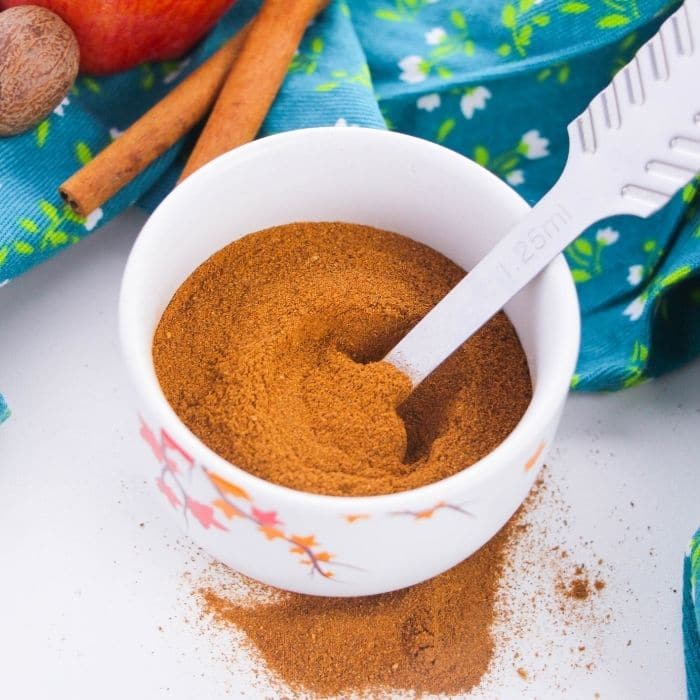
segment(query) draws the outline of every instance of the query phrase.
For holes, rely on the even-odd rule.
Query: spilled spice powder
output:
[[[566,535],[568,557],[561,560],[563,524],[569,509],[546,467],[522,507],[495,539],[460,565],[429,582],[395,593],[359,599],[328,599],[284,593],[239,575],[221,564],[213,563],[193,582],[186,573],[188,596],[193,593],[205,612],[198,618],[198,629],[210,639],[213,625],[222,629],[228,645],[218,661],[231,666],[232,673],[244,672],[253,660],[255,697],[315,697],[335,694],[341,697],[395,697],[400,691],[412,694],[466,694],[478,686],[481,696],[490,698],[515,697],[530,682],[549,684],[545,696],[570,697],[580,691],[581,674],[589,675],[601,660],[601,643],[613,611],[603,603],[604,596],[591,596],[586,604],[566,596],[566,584],[577,571],[590,571],[586,565],[570,566],[569,559],[603,562],[590,550],[590,540],[573,541]],[[425,656],[410,652],[425,647]]]
[[[586,600],[591,596],[593,592],[600,593],[605,587],[605,583],[602,579],[598,578],[591,582],[584,565],[576,565],[573,571],[573,576],[568,583],[560,582],[559,586],[563,593],[569,598],[577,600]]]
[[[200,266],[177,291],[163,315],[154,337],[153,356],[157,375],[167,399],[187,426],[212,449],[238,466],[266,480],[303,491],[339,495],[371,495],[403,491],[443,479],[471,465],[496,447],[515,427],[531,399],[531,386],[525,355],[510,321],[500,312],[412,393],[408,378],[381,359],[463,276],[465,272],[438,252],[402,236],[364,226],[340,223],[297,223],[253,233],[225,247]]]
[[[587,578],[575,578],[570,583],[567,592],[567,596],[580,600],[584,600],[589,597],[590,591],[589,583]]]
[[[276,591],[272,602],[251,604],[230,600],[217,588],[202,588],[200,592],[207,612],[220,624],[234,626],[244,632],[248,642],[274,674],[294,692],[310,691],[323,696],[362,691],[413,691],[419,693],[464,693],[476,686],[488,668],[495,647],[491,632],[498,584],[503,572],[505,553],[514,530],[510,523],[499,534],[467,560],[434,579],[400,591],[361,598],[324,598]]]

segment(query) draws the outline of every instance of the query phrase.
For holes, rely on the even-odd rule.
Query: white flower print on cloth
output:
[[[506,179],[509,184],[513,186],[522,185],[525,181],[523,170],[517,169],[512,171],[506,175]]]
[[[355,127],[360,126],[357,124],[352,124],[348,123],[346,119],[341,117],[335,122],[335,126],[338,127]]]
[[[604,246],[612,245],[618,241],[619,237],[619,233],[611,227],[607,227],[599,230],[596,235],[596,241],[600,244]]]
[[[103,211],[101,208],[97,208],[88,215],[85,220],[84,224],[86,231],[92,231],[97,225],[103,216]]]
[[[603,254],[605,249],[616,244],[620,237],[618,231],[609,226],[598,229],[593,238],[589,238],[584,234],[580,236],[571,244],[565,250],[568,261],[571,267],[572,277],[577,284],[585,283],[604,273]]]
[[[114,140],[121,136],[124,132],[116,127],[111,127],[109,130],[109,134],[111,139]]]
[[[541,136],[539,130],[531,130],[522,135],[518,148],[520,153],[529,159],[538,159],[549,155],[549,140]]]
[[[468,88],[460,101],[460,109],[465,118],[470,119],[473,117],[475,111],[485,109],[487,100],[491,98],[491,92],[485,87],[479,86],[472,88]]]
[[[636,264],[629,267],[627,281],[631,286],[636,286],[642,282],[644,275],[644,265],[640,264]]]
[[[441,96],[437,93],[431,93],[426,95],[421,96],[417,101],[416,105],[418,109],[424,110],[430,112],[440,107],[441,103]]]
[[[434,27],[434,28],[425,33],[425,40],[427,44],[431,46],[435,46],[439,44],[446,38],[447,34],[445,30],[441,27]]]
[[[642,315],[646,306],[647,298],[645,295],[641,295],[633,300],[623,311],[623,315],[629,317],[630,321],[637,321]]]
[[[62,118],[65,114],[65,109],[70,103],[69,97],[64,97],[58,105],[53,109],[53,113]]]
[[[543,157],[542,151],[547,152],[548,139],[541,138],[536,130],[527,133],[510,148],[494,154],[487,146],[481,143],[474,147],[472,158],[476,163],[487,168],[513,186],[521,185],[525,182],[526,176],[523,167],[523,158],[533,158],[532,154],[526,155],[533,144],[538,157]]]
[[[399,78],[406,83],[418,83],[424,81],[427,75],[426,63],[422,56],[412,55],[402,59],[398,64],[402,71]]]

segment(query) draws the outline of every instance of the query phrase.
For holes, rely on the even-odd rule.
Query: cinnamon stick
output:
[[[237,146],[252,140],[259,130],[279,90],[291,61],[309,22],[328,4],[328,0],[265,0],[244,41],[202,133],[180,177],[180,181],[212,159]]]
[[[60,186],[59,191],[63,198],[76,213],[85,216],[100,206],[132,180],[150,164],[192,128],[210,109],[249,30],[249,24],[226,43],[204,63],[134,123],[121,135],[88,163]]]

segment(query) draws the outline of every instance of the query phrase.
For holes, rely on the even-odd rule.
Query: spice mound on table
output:
[[[391,691],[411,691],[417,694],[465,694],[478,684],[491,663],[495,645],[492,628],[496,613],[496,596],[514,529],[511,523],[468,559],[437,577],[406,589],[380,595],[352,598],[328,598],[274,591],[272,601],[260,603],[232,598],[223,585],[204,585],[199,591],[206,611],[223,627],[233,626],[245,632],[247,645],[260,655],[266,667],[290,689],[279,693],[279,697],[295,697],[306,690],[320,696],[370,696],[392,697]]]
[[[381,359],[464,275],[464,271],[437,251],[400,235],[364,226],[334,222],[289,224],[250,234],[223,248],[197,268],[174,295],[156,330],[153,347],[154,366],[166,397],[186,425],[213,450],[236,465],[264,479],[302,491],[357,496],[397,492],[435,482],[468,467],[497,446],[515,428],[532,395],[526,359],[514,329],[504,313],[495,316],[413,392],[408,378]]]

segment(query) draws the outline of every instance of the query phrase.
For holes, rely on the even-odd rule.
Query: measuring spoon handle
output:
[[[664,206],[700,169],[700,93],[696,88],[700,69],[700,0],[686,0],[613,80],[568,127],[570,148],[566,165],[558,182],[527,216],[517,225],[410,331],[384,359],[409,375],[415,387],[510,300],[587,227],[607,216],[624,213],[646,218]]]

